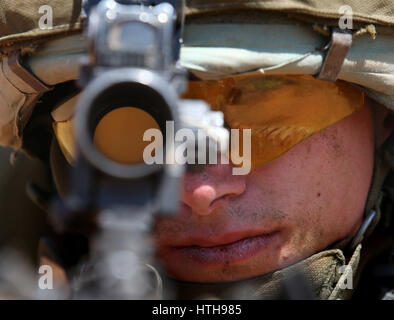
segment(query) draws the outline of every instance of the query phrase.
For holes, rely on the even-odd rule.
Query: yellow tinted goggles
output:
[[[251,129],[251,163],[253,167],[265,164],[277,158],[305,139],[352,114],[361,108],[364,104],[364,94],[363,90],[343,81],[330,82],[318,80],[308,75],[284,75],[279,76],[254,76],[230,78],[212,81],[190,81],[187,93],[182,98],[205,100],[213,110],[222,111],[226,122],[231,129]],[[94,136],[94,141],[99,150],[110,159],[122,163],[133,164],[142,162],[143,151],[149,142],[144,142],[142,136],[147,129],[159,127],[155,120],[146,112],[131,106],[113,110],[104,116],[98,124]],[[53,127],[60,146],[68,162],[72,163],[75,158],[75,137],[73,129],[73,118],[62,121],[55,121]]]

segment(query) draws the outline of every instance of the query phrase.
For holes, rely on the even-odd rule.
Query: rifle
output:
[[[171,140],[168,123],[172,123],[175,132],[183,128],[197,130],[203,118],[203,127],[217,130],[221,138],[227,138],[227,130],[223,128],[223,115],[219,112],[213,112],[204,101],[180,99],[180,95],[186,90],[188,73],[178,63],[183,27],[183,1],[136,1],[105,0],[86,2],[88,50],[82,65],[79,83],[83,90],[76,107],[75,116],[77,151],[76,163],[70,175],[70,191],[63,201],[54,201],[51,219],[57,231],[78,230],[89,237],[89,257],[84,263],[84,273],[74,285],[74,297],[81,298],[141,299],[152,296],[152,288],[147,285],[151,268],[153,247],[149,237],[155,215],[171,215],[177,212],[179,203],[180,185],[185,170],[197,168],[175,160],[175,150],[182,142]],[[154,154],[155,159],[161,154],[165,162],[145,161],[122,163],[111,158],[95,143],[95,134],[101,122],[109,113],[132,106],[132,112],[142,112],[149,115],[162,133],[165,146]],[[115,143],[118,137],[110,129],[104,135],[114,136],[111,141]],[[205,143],[210,139],[208,134],[199,140]],[[130,148],[134,147],[131,135]],[[199,156],[198,152],[188,157]]]

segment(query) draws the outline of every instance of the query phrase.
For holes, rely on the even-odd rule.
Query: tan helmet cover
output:
[[[201,79],[217,79],[240,74],[317,74],[323,65],[325,53],[315,48],[322,48],[329,42],[330,38],[317,32],[314,24],[321,26],[336,26],[343,13],[340,6],[347,5],[351,7],[355,33],[360,36],[353,37],[353,43],[347,55],[338,78],[362,86],[370,96],[394,111],[394,2],[390,1],[286,0],[267,1],[227,0],[214,1],[208,0],[187,0],[186,21],[183,46],[181,52],[181,63]],[[0,145],[10,146],[17,149],[21,147],[23,128],[40,96],[52,85],[77,78],[80,61],[86,47],[86,40],[81,33],[81,0],[54,0],[50,2],[53,12],[53,29],[41,29],[38,23],[43,14],[39,7],[49,5],[47,0],[25,0],[22,6],[18,0],[2,0],[0,4],[0,77]],[[24,56],[24,62],[38,79],[30,81],[20,77],[21,71],[11,63],[19,50]],[[365,28],[370,24],[374,24],[372,29]]]

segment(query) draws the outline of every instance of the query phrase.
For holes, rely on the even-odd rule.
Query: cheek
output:
[[[372,118],[366,106],[359,112],[324,130],[298,145],[281,157],[267,165],[254,170],[248,180],[248,190],[252,193],[254,198],[259,197],[269,207],[278,208],[288,214],[288,225],[293,237],[299,237],[304,243],[309,241],[318,246],[323,247],[349,235],[357,228],[360,223],[372,175],[374,147]]]

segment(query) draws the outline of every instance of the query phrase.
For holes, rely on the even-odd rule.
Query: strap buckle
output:
[[[10,82],[19,90],[23,93],[42,93],[50,90],[50,88],[48,87],[36,77],[32,73],[22,66],[21,62],[20,51],[16,51],[8,56],[7,61],[7,69],[3,70],[7,77]]]
[[[337,28],[334,28],[331,34],[331,38],[326,56],[325,57],[322,67],[319,73],[316,77],[319,80],[323,80],[335,82],[338,77],[347,54],[352,44],[352,34],[350,30],[345,30]]]

